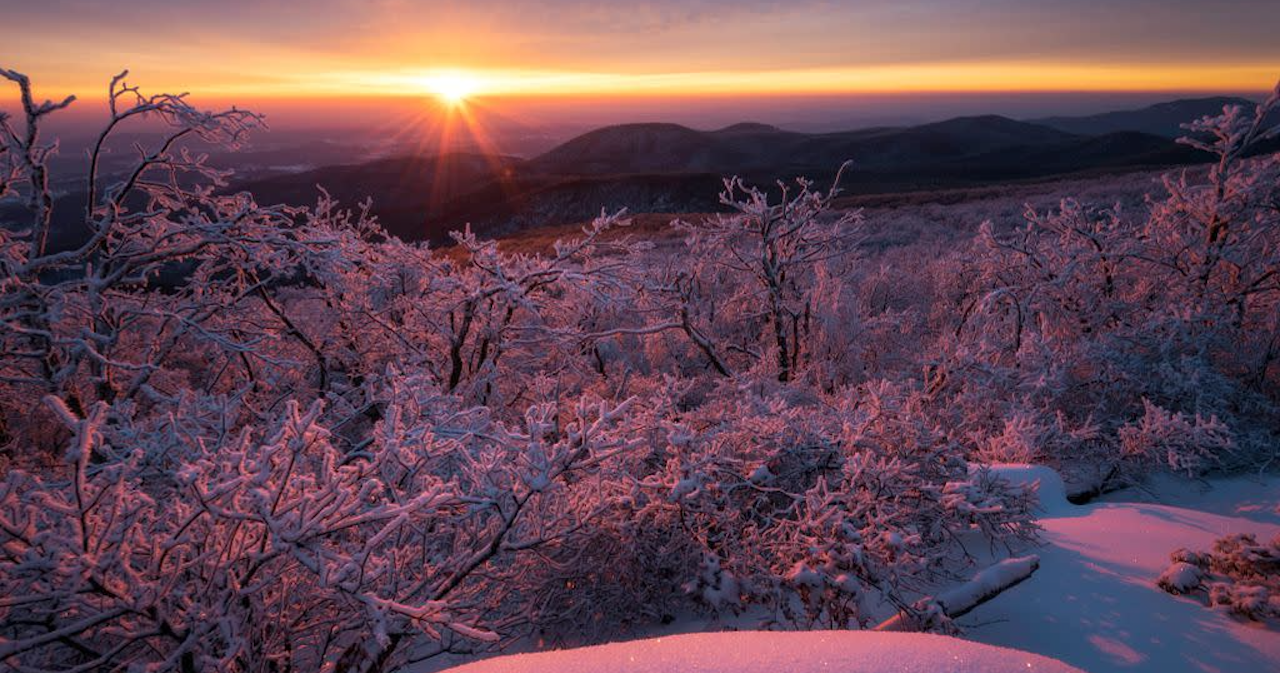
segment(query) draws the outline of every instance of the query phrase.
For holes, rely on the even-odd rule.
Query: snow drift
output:
[[[1012,649],[984,645],[945,636],[901,633],[820,631],[816,632],[734,632],[694,634],[617,643],[572,650],[504,656],[448,670],[452,673],[687,673],[1071,673],[1080,671],[1059,661]]]

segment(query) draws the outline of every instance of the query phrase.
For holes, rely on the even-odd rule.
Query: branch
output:
[[[948,618],[960,617],[1028,578],[1039,568],[1039,556],[1029,556],[1006,559],[981,571],[966,583],[937,595],[933,600],[939,605]],[[879,631],[907,631],[918,630],[924,626],[915,616],[901,611],[873,629]]]

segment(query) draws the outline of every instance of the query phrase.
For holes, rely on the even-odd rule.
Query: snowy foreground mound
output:
[[[1079,673],[1079,669],[1039,655],[939,635],[858,631],[823,632],[731,632],[692,634],[617,643],[578,649],[500,657],[452,669],[447,673]]]
[[[1077,506],[1067,503],[1061,492],[1061,480],[1048,467],[1000,466],[996,469],[1009,479],[1024,482],[1040,481],[1044,546],[1035,549],[1041,567],[1033,577],[984,604],[960,621],[968,639],[1041,653],[1095,673],[1161,673],[1172,672],[1243,673],[1280,671],[1280,630],[1237,618],[1225,612],[1207,608],[1194,598],[1170,596],[1154,582],[1169,564],[1169,554],[1177,548],[1210,549],[1217,537],[1248,532],[1265,541],[1280,533],[1280,478],[1215,480],[1208,483],[1171,480],[1143,491],[1115,494],[1116,501]],[[1126,501],[1138,496],[1151,497],[1165,504]]]

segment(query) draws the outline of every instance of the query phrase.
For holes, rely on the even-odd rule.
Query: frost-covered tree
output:
[[[271,296],[283,285],[296,282],[302,271],[345,263],[339,251],[350,232],[339,232],[313,218],[295,227],[297,212],[257,205],[249,194],[218,194],[228,175],[207,165],[205,155],[194,155],[182,142],[189,138],[234,148],[262,120],[258,115],[234,109],[218,113],[200,112],[179,95],[145,96],[124,81],[125,73],[113,78],[109,91],[110,117],[90,152],[82,240],[68,250],[50,250],[48,243],[55,201],[49,189],[47,159],[56,146],[41,144],[40,126],[47,115],[69,104],[32,104],[27,78],[6,70],[6,77],[19,85],[27,116],[23,133],[6,123],[7,154],[20,158],[14,170],[24,178],[14,189],[30,204],[30,220],[0,229],[0,264],[6,277],[0,289],[0,393],[10,411],[25,408],[17,400],[53,395],[82,417],[99,401],[111,404],[168,404],[184,384],[179,360],[197,358],[220,364],[231,359],[241,374],[203,384],[210,389],[226,390],[274,365],[266,343],[296,340],[310,346]],[[97,167],[111,137],[134,119],[157,119],[169,130],[152,148],[139,147],[135,165],[108,184]],[[318,373],[320,387],[325,387],[324,367]]]
[[[499,638],[487,625],[521,623],[519,556],[572,543],[613,502],[600,496],[614,458],[635,444],[615,431],[631,402],[539,390],[519,411],[497,414],[452,395],[464,374],[493,379],[507,329],[563,318],[559,303],[540,312],[536,291],[601,277],[616,263],[581,263],[610,218],[548,259],[504,255],[464,234],[473,264],[459,270],[421,248],[390,240],[367,217],[338,211],[326,197],[311,212],[258,206],[248,194],[221,195],[226,176],[183,147],[185,137],[235,145],[261,119],[248,112],[202,113],[177,96],[144,97],[118,77],[111,82],[111,116],[90,157],[85,241],[66,251],[46,250],[52,199],[45,166],[53,146],[39,145],[39,122],[65,105],[31,105],[27,78],[5,71],[20,87],[29,115],[24,133],[6,124],[6,191],[29,197],[33,219],[3,228],[3,395],[13,444],[67,447],[60,461],[21,455],[0,484],[0,660],[19,669],[87,670],[124,666],[186,670],[387,670],[415,657],[482,645]],[[464,352],[477,367],[439,371],[419,359],[366,353],[355,327],[369,324],[360,307],[396,299],[375,275],[416,262],[440,293],[415,296],[422,321],[399,326],[400,353]],[[156,117],[173,130],[114,184],[98,186],[97,159],[110,135],[130,119]],[[515,368],[512,386],[537,384],[536,370]],[[472,334],[460,325],[463,318],[479,323]]]
[[[582,404],[559,432],[550,432],[546,408],[531,409],[523,426],[508,428],[477,409],[464,409],[420,382],[406,381],[390,393],[387,413],[358,452],[343,451],[321,423],[321,401],[306,408],[289,401],[273,425],[229,434],[216,425],[184,428],[189,440],[165,447],[176,470],[159,470],[146,442],[112,446],[122,433],[108,429],[107,403],[99,401],[83,419],[50,394],[46,400],[72,433],[63,468],[44,474],[13,471],[0,486],[0,587],[5,593],[0,659],[19,668],[89,670],[143,664],[154,670],[380,670],[469,640],[486,642],[499,636],[477,623],[520,608],[518,600],[493,590],[517,553],[570,540],[600,505],[589,502],[601,465],[632,445],[612,432],[626,408]],[[192,400],[191,417],[225,418],[227,399]],[[435,645],[411,652],[422,635]],[[93,455],[112,456],[94,464]]]
[[[860,234],[861,217],[858,211],[843,211],[828,217],[845,164],[837,174],[834,185],[826,192],[814,189],[812,181],[800,178],[794,186],[779,181],[780,200],[774,204],[764,190],[746,185],[741,178],[726,179],[720,202],[734,210],[734,214],[673,223],[684,234],[693,266],[676,275],[670,286],[680,327],[721,374],[729,374],[728,351],[732,349],[747,356],[749,361],[771,361],[779,382],[791,381],[808,358],[817,313],[825,308],[815,304],[815,289],[826,264],[849,255]],[[717,335],[716,314],[737,333]]]
[[[1280,132],[1265,122],[1280,103],[1280,89],[1248,115],[1238,105],[1186,126],[1190,135],[1182,140],[1215,158],[1203,180],[1193,179],[1187,170],[1163,179],[1167,197],[1151,199],[1146,212],[1130,213],[1117,208],[1093,208],[1068,198],[1053,212],[1028,211],[1026,225],[1006,234],[985,225],[979,236],[973,287],[962,300],[946,369],[971,375],[949,377],[954,408],[969,413],[957,423],[992,448],[1016,426],[1053,428],[1060,442],[1035,429],[1032,450],[1009,453],[1024,459],[1111,464],[1112,476],[1128,471],[1125,461],[1136,461],[1139,473],[1155,463],[1193,472],[1243,461],[1265,461],[1274,451],[1277,402],[1280,289],[1280,214],[1276,154],[1252,156],[1259,144]],[[1004,391],[1004,411],[989,402],[991,390]]]

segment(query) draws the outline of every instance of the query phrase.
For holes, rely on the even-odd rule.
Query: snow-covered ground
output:
[[[1035,673],[1079,673],[1078,669],[1039,655],[947,637],[925,634],[861,632],[857,631],[783,632],[740,631],[736,632],[690,634],[616,643],[586,648],[494,658],[455,669],[449,673]]]
[[[1280,671],[1280,631],[1209,609],[1192,598],[1175,597],[1155,587],[1155,579],[1169,564],[1169,553],[1179,547],[1208,551],[1218,536],[1246,531],[1268,540],[1280,531],[1280,478],[1262,479],[1239,478],[1208,483],[1165,481],[1148,490],[1114,493],[1104,502],[1077,507],[1044,493],[1046,514],[1041,520],[1046,545],[1038,551],[1042,566],[1034,576],[961,619],[967,639],[1035,652],[1095,673],[1189,671],[1219,673]]]
[[[1263,478],[1253,475],[1190,482],[1183,478],[1172,475],[1156,475],[1145,488],[1129,489],[1108,494],[1099,499],[1103,502],[1128,503],[1150,503],[1176,506],[1181,508],[1241,518],[1280,526],[1280,477],[1270,475]]]
[[[1251,532],[1263,540],[1280,533],[1280,478],[1239,478],[1209,482],[1157,481],[1149,488],[1116,493],[1095,504],[1075,507],[1066,501],[1060,479],[1048,468],[997,465],[998,470],[1013,480],[1040,481],[1045,545],[1036,551],[1041,567],[1034,576],[963,617],[964,640],[920,634],[857,632],[733,632],[674,635],[573,650],[499,657],[455,669],[459,673],[539,673],[543,672],[646,673],[686,671],[742,673],[765,671],[856,673],[1047,671],[1257,673],[1280,671],[1280,631],[1209,609],[1192,598],[1171,596],[1154,586],[1175,548],[1209,549],[1216,538],[1230,533]]]

